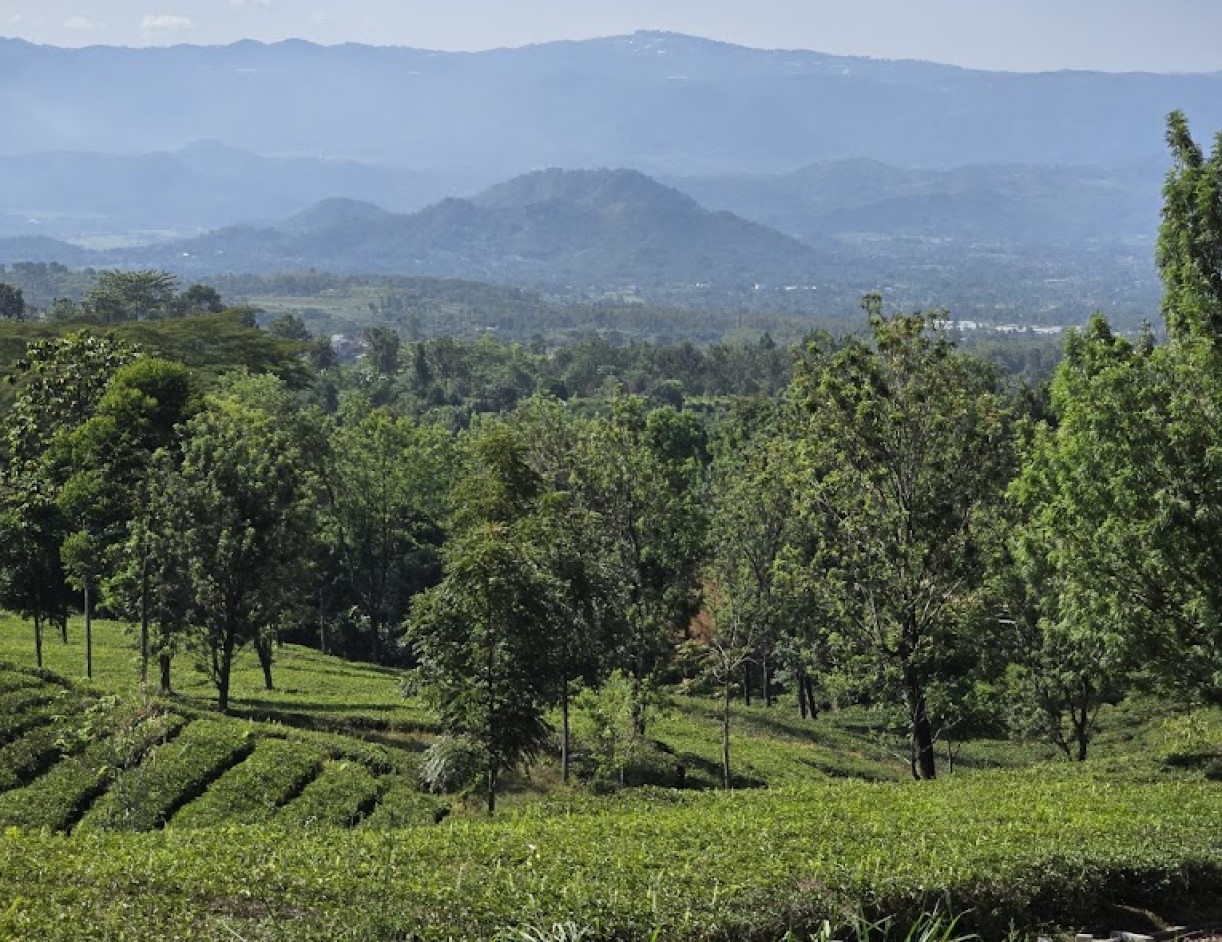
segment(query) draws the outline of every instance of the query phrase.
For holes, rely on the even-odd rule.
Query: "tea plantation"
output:
[[[179,658],[176,696],[140,705],[130,640],[116,624],[97,625],[94,683],[76,681],[83,660],[77,624],[66,643],[47,641],[48,672],[33,672],[26,626],[10,618],[0,626],[0,939],[99,940],[719,939],[764,940],[826,938],[859,920],[891,916],[899,928],[932,911],[962,915],[956,930],[991,939],[1034,937],[1036,931],[1157,927],[1222,919],[1222,785],[1211,779],[1222,721],[1213,711],[1178,716],[1151,705],[1110,711],[1093,759],[1079,766],[1053,762],[1044,747],[997,741],[963,744],[954,772],[928,783],[911,782],[900,746],[860,710],[800,721],[787,706],[736,710],[733,750],[741,790],[716,791],[720,743],[714,701],[675,695],[649,731],[657,743],[652,775],[682,765],[685,789],[648,786],[600,796],[584,785],[562,786],[554,758],[512,781],[502,810],[492,820],[454,796],[427,795],[419,787],[420,756],[434,735],[430,715],[401,692],[402,675],[287,646],[278,653],[275,692],[264,691],[256,661],[242,662],[235,680],[233,717],[212,712],[208,685]]]

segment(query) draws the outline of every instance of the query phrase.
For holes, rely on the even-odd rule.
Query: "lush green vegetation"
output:
[[[1222,890],[1216,783],[1222,776],[1222,637],[1218,630],[1222,291],[1210,242],[1222,228],[1222,152],[1206,158],[1176,117],[1160,260],[1168,283],[1168,342],[1118,336],[1100,316],[1071,336],[1048,388],[1007,381],[996,365],[956,345],[938,315],[887,315],[877,294],[863,299],[868,334],[810,337],[800,351],[753,345],[618,350],[603,343],[559,351],[435,340],[406,347],[392,330],[369,329],[363,361],[339,367],[294,319],[277,319],[266,335],[301,352],[299,383],[230,359],[215,372],[189,360],[150,356],[115,333],[57,333],[27,346],[7,417],[0,478],[0,604],[0,660],[0,716],[0,820],[16,825],[0,875],[14,897],[9,932],[67,938],[74,908],[100,937],[483,938],[570,921],[579,938],[772,939],[892,914],[910,920],[937,903],[985,932],[1100,919],[1115,904],[1182,918],[1215,912]],[[83,310],[144,328],[235,316],[180,310],[221,300],[151,272],[104,278]]]

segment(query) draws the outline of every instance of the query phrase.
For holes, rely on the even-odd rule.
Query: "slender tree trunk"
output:
[[[147,706],[148,700],[149,633],[149,553],[145,545],[141,560],[140,634],[139,638],[140,654],[140,662],[139,685],[142,702]]]
[[[93,676],[92,624],[91,594],[89,581],[85,580],[83,594],[85,631],[85,662],[86,678],[91,680]]]
[[[171,670],[171,656],[167,653],[163,653],[159,655],[159,694],[162,696],[168,696],[172,695]]]
[[[745,661],[743,667],[744,676],[743,677],[743,688],[744,704],[748,707],[752,706],[751,691],[751,682],[752,678],[750,661]]]
[[[815,701],[813,681],[809,675],[804,672],[801,677],[799,690],[799,694],[805,701],[805,712],[809,715],[810,719],[814,720],[818,718],[819,711]]]
[[[761,676],[762,690],[764,701],[764,706],[769,709],[773,704],[772,698],[770,668],[767,653],[763,653],[761,661]]]
[[[36,656],[36,665],[39,669],[43,668],[42,624],[41,617],[38,613],[33,616],[34,624],[35,650]]]
[[[808,717],[807,702],[805,692],[805,674],[799,670],[796,676],[796,692],[797,706],[800,719],[804,720]]]
[[[920,780],[933,780],[936,776],[936,763],[931,725],[928,718],[924,693],[920,678],[914,666],[906,662],[903,669],[906,693],[911,723],[914,774]]]
[[[569,782],[570,770],[570,726],[569,703],[569,682],[566,677],[562,683],[562,734],[561,749],[562,771],[562,781],[565,785]]]
[[[728,670],[723,684],[722,711],[722,756],[723,788],[729,790],[732,786],[730,748],[730,735],[731,717],[730,706],[731,698],[729,672]]]
[[[270,691],[274,690],[272,671],[272,667],[274,651],[272,638],[260,636],[255,641],[255,647],[263,674],[265,690]]]
[[[319,635],[320,641],[320,650],[323,655],[327,654],[327,641],[326,620],[324,608],[324,596],[321,587],[318,592]]]
[[[218,710],[223,713],[228,713],[229,706],[230,679],[233,654],[233,641],[231,633],[227,632],[222,642],[217,680],[218,696]]]
[[[487,812],[490,817],[495,813],[497,778],[497,772],[495,764],[490,764],[487,770],[486,783],[486,795]]]
[[[64,615],[58,618],[58,622],[60,630],[62,644],[66,645],[69,643],[68,632],[68,625],[67,616]]]

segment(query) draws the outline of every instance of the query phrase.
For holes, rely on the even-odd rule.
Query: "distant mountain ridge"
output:
[[[340,273],[422,274],[483,279],[503,283],[604,285],[710,282],[732,284],[800,275],[818,263],[818,253],[809,245],[729,213],[706,210],[690,197],[631,170],[566,171],[546,170],[508,181],[469,199],[448,198],[411,214],[393,214],[369,203],[343,199],[327,200],[273,227],[232,226],[191,239],[89,255],[90,264],[165,267],[193,276],[230,272],[267,272],[314,267]],[[0,262],[15,261],[23,243],[0,239]],[[37,245],[41,261],[52,247],[44,240]]]
[[[644,32],[626,36],[469,53],[349,45],[326,47],[295,41],[266,45],[248,41],[221,47],[56,49],[13,40],[0,40],[0,126],[13,130],[0,143],[4,152],[100,150],[117,153],[175,151],[201,138],[280,157],[348,158],[425,171],[457,170],[496,180],[542,166],[630,166],[654,174],[788,172],[816,161],[861,156],[900,165],[933,167],[1002,163],[1076,164],[1133,160],[1159,153],[1163,118],[1172,108],[1183,108],[1205,137],[1222,126],[1222,74],[991,73],[920,62],[893,62],[798,51],[757,50],[670,33]]]

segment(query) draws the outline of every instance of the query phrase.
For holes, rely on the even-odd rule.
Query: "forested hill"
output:
[[[507,282],[553,282],[559,284],[644,283],[669,285],[700,282],[745,283],[803,276],[819,263],[819,251],[788,236],[728,213],[707,211],[690,198],[635,171],[548,171],[509,181],[470,200],[446,199],[413,214],[391,214],[371,205],[349,200],[329,200],[275,228],[231,227],[191,239],[95,255],[95,265],[168,267],[190,275],[220,272],[261,272],[316,267],[332,271],[457,276]]]
[[[640,33],[628,36],[496,50],[473,54],[350,45],[326,47],[295,41],[266,45],[249,41],[223,47],[61,49],[0,40],[0,74],[9,77],[0,104],[0,126],[15,130],[0,146],[4,151],[79,150],[130,153],[177,149],[202,139],[276,155],[350,157],[420,168],[481,169],[496,179],[541,166],[633,166],[649,172],[716,173],[746,170],[788,171],[822,159],[859,156],[916,166],[1011,162],[1066,164],[1126,160],[1158,153],[1154,130],[1173,107],[1185,109],[1207,133],[1222,126],[1222,76],[1077,73],[1013,74],[974,71],[931,64],[838,57],[812,52],[756,50],[674,34]]]

